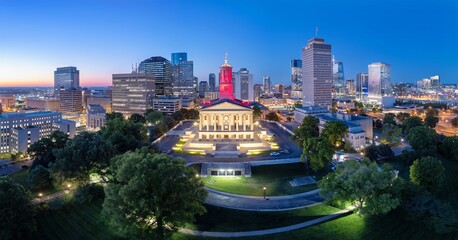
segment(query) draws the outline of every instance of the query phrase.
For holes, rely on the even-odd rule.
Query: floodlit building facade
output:
[[[153,74],[145,73],[137,73],[136,72],[129,74],[113,74],[112,79],[112,111],[123,113],[126,118],[134,113],[143,114],[147,111],[145,110],[152,108],[152,101],[155,95],[155,78]]]

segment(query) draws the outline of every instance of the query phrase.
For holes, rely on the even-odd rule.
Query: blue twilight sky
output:
[[[56,67],[77,66],[80,70],[81,86],[96,86],[111,85],[111,74],[130,72],[132,65],[149,57],[160,55],[169,59],[172,52],[186,51],[189,59],[194,61],[194,74],[201,80],[208,80],[208,73],[218,73],[218,67],[223,63],[225,50],[229,52],[229,63],[237,70],[244,66],[254,74],[255,82],[261,82],[262,76],[269,75],[274,83],[289,84],[290,60],[301,57],[301,50],[315,34],[315,26],[319,28],[318,36],[331,44],[335,59],[344,63],[345,79],[355,78],[357,72],[367,72],[367,65],[372,62],[380,61],[392,64],[392,82],[412,82],[438,73],[444,83],[458,83],[458,0],[407,1],[395,0],[371,1],[323,1],[304,0],[300,1],[198,0],[179,1],[173,0],[130,1],[126,0],[77,0],[47,1],[0,0],[0,86],[51,86],[53,82],[53,72]]]

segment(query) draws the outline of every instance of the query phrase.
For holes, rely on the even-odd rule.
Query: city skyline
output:
[[[301,58],[301,50],[314,35],[318,25],[318,37],[325,38],[327,43],[332,44],[335,59],[344,63],[346,79],[354,79],[357,73],[366,72],[368,65],[374,62],[386,62],[392,65],[392,82],[415,82],[428,76],[440,75],[443,83],[456,83],[458,79],[458,45],[458,33],[449,29],[458,29],[458,20],[454,17],[458,11],[458,2],[444,0],[431,2],[406,1],[402,2],[387,1],[375,3],[353,1],[342,3],[338,2],[304,3],[292,1],[285,3],[278,2],[267,6],[258,1],[215,3],[208,1],[191,2],[179,1],[160,1],[114,2],[109,5],[99,2],[85,1],[58,3],[54,0],[37,3],[32,1],[0,1],[0,87],[13,86],[53,86],[53,70],[59,67],[74,66],[80,70],[80,86],[111,86],[111,74],[131,72],[131,66],[153,56],[161,56],[171,60],[171,53],[186,52],[194,62],[194,75],[202,81],[208,81],[208,74],[217,72],[227,50],[234,69],[247,68],[254,76],[253,83],[262,83],[262,76],[270,76],[273,84],[290,84],[290,60]],[[126,12],[137,13],[128,18],[117,17]],[[159,24],[153,19],[163,19],[169,24]],[[66,17],[70,13],[68,9],[78,15],[73,18]]]

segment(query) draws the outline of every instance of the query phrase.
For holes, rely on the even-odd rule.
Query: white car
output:
[[[272,152],[271,151],[270,156],[277,156],[281,154],[277,152],[276,152]]]

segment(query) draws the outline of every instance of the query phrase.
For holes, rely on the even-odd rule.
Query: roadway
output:
[[[257,211],[282,211],[312,206],[320,203],[324,200],[319,194],[319,189],[308,192],[299,194],[282,196],[273,196],[259,197],[232,194],[215,190],[214,189],[206,188],[208,192],[206,203],[212,205],[220,207],[242,210]]]

